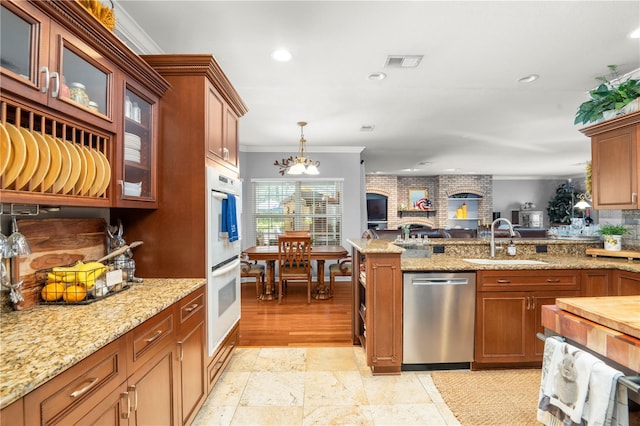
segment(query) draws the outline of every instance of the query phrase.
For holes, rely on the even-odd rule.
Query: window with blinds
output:
[[[252,180],[253,202],[253,222],[256,238],[255,245],[262,246],[277,245],[278,234],[293,230],[310,232],[313,244],[318,245],[340,245],[342,233],[342,204],[343,180],[296,180],[281,179],[277,180]]]

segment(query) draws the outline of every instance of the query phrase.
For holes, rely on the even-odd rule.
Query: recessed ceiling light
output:
[[[640,38],[640,28],[637,28],[629,34],[629,38],[638,39]]]
[[[531,75],[526,76],[519,79],[518,82],[521,83],[530,83],[539,79],[539,75],[535,74],[531,74]]]
[[[292,55],[288,50],[284,49],[279,49],[272,52],[271,57],[275,60],[281,62],[287,62],[291,60],[292,59]]]
[[[385,79],[387,75],[385,73],[379,72],[373,72],[375,73],[371,73],[366,77],[370,80],[378,81],[381,80]]]

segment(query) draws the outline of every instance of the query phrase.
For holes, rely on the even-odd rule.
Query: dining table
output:
[[[315,260],[317,264],[317,285],[313,294],[314,298],[320,300],[332,298],[330,291],[325,284],[324,277],[324,269],[325,261],[334,259],[337,260],[348,256],[348,251],[343,247],[339,245],[316,246],[312,246],[310,254],[311,260]],[[250,260],[255,261],[264,261],[267,266],[267,274],[264,293],[260,298],[263,300],[273,300],[276,298],[275,291],[275,265],[278,258],[278,246],[253,246],[243,250],[244,255]]]

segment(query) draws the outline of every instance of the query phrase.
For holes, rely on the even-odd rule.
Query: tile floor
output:
[[[194,426],[211,425],[438,425],[459,425],[435,387],[428,372],[407,372],[394,376],[372,376],[370,369],[366,366],[364,351],[359,347],[311,347],[307,348],[238,348],[222,376],[204,404],[194,422]]]

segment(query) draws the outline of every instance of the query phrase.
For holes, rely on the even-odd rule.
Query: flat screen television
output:
[[[387,221],[387,197],[382,197],[380,198],[367,198],[367,221]]]

